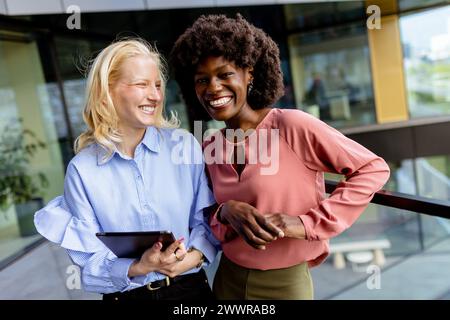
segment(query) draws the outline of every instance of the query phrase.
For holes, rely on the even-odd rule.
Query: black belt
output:
[[[165,287],[169,287],[172,284],[182,282],[190,279],[193,280],[197,278],[198,279],[206,279],[205,271],[202,268],[199,272],[182,275],[177,276],[172,278],[167,276],[163,279],[154,281],[147,284],[145,286],[134,289],[131,291],[137,290],[154,291]]]
[[[178,286],[180,286],[199,291],[193,293],[196,297],[192,299],[198,299],[200,294],[201,299],[213,297],[209,286],[205,271],[202,268],[199,272],[176,276],[172,278],[166,277],[160,280],[154,281],[138,288],[123,292],[116,292],[103,295],[103,300],[107,300],[111,301],[118,300],[126,300],[153,299],[158,300],[160,297],[163,301],[169,297],[175,298],[180,294]],[[175,291],[171,293],[173,287]]]
[[[147,284],[143,287],[140,289],[145,288],[151,291],[157,290],[161,288],[170,286],[171,284],[179,282],[185,280],[189,278],[193,278],[198,273],[191,273],[193,274],[180,275],[173,278],[171,278],[167,276],[163,279],[154,281]]]

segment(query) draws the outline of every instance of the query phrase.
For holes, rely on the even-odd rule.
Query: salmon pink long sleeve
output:
[[[224,137],[225,131],[217,132],[204,143],[204,153],[215,197],[218,203],[234,200],[246,202],[257,208],[263,214],[281,213],[300,217],[305,227],[306,239],[281,238],[268,245],[265,250],[256,250],[239,237],[226,242],[224,236],[230,226],[221,224],[214,215],[211,220],[211,225],[214,235],[221,241],[224,254],[235,263],[248,268],[264,270],[289,267],[307,261],[311,267],[321,263],[329,253],[328,240],[340,234],[354,223],[367,206],[376,191],[381,189],[389,177],[389,168],[383,159],[328,125],[300,110],[280,109],[272,109],[254,131],[241,144],[245,151],[245,167],[240,176],[232,166],[229,151],[234,149],[235,144]],[[337,173],[346,176],[327,199],[325,191],[323,172]]]

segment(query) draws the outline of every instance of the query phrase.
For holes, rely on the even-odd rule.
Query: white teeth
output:
[[[214,107],[219,107],[224,105],[230,101],[231,101],[232,97],[225,97],[215,100],[209,101],[210,105]]]
[[[152,106],[140,106],[139,108],[143,110],[144,112],[148,112],[150,113],[154,112],[154,111],[156,107]]]

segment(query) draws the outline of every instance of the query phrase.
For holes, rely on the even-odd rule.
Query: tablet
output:
[[[118,258],[129,258],[140,259],[143,253],[148,249],[152,247],[155,242],[160,241],[163,246],[161,250],[165,250],[168,246],[176,240],[171,231],[150,231],[148,232],[110,232],[96,233],[96,235]]]

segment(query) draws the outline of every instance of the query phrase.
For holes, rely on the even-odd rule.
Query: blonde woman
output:
[[[88,75],[84,116],[88,130],[79,136],[75,144],[76,155],[69,163],[66,174],[63,195],[53,200],[35,215],[35,226],[43,236],[66,249],[73,262],[81,267],[84,290],[104,294],[104,300],[139,299],[161,300],[170,299],[185,299],[208,300],[213,298],[204,272],[201,268],[203,262],[207,264],[215,258],[217,250],[208,225],[204,220],[203,209],[215,203],[213,196],[208,187],[203,165],[201,148],[192,135],[177,128],[177,121],[173,115],[170,121],[163,117],[165,78],[165,68],[161,57],[152,46],[140,39],[117,41],[101,51],[92,64]],[[171,230],[178,240],[163,251],[159,242],[145,252],[140,260],[118,258],[96,238],[95,233],[105,231],[148,231],[152,230]],[[179,161],[174,158],[174,149],[189,150],[198,161]]]

